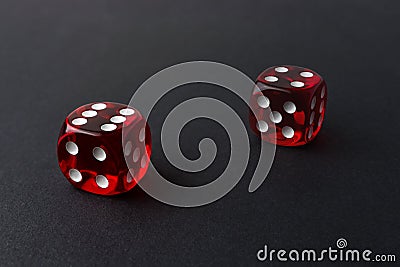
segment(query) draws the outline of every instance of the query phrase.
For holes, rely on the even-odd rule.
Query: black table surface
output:
[[[400,184],[399,176],[400,56],[400,3],[396,1],[318,1],[166,1],[2,0],[0,8],[0,265],[133,265],[137,266],[170,265],[257,265],[256,252],[266,244],[276,249],[309,248],[319,249],[335,245],[338,238],[345,238],[350,247],[400,255],[399,222]],[[179,63],[194,60],[206,60],[224,63],[239,69],[253,79],[268,66],[287,64],[304,66],[318,71],[328,82],[329,100],[325,122],[319,136],[312,144],[298,148],[278,147],[274,164],[266,182],[255,193],[249,194],[247,190],[254,164],[250,164],[245,176],[229,194],[217,202],[197,208],[177,208],[158,202],[138,188],[119,197],[101,197],[74,189],[60,173],[55,152],[60,126],[67,114],[78,106],[95,101],[111,101],[127,103],[134,92],[147,78],[166,67]],[[199,120],[187,125],[182,134],[182,150],[189,158],[198,156],[197,145],[202,136],[210,136],[221,142],[216,162],[207,171],[191,176],[171,167],[160,152],[155,134],[153,160],[159,170],[176,183],[199,184],[208,182],[222,171],[230,153],[225,134],[221,127],[208,120]],[[171,108],[182,100],[197,96],[209,95],[230,103],[242,118],[246,118],[247,111],[243,103],[221,89],[205,85],[190,85],[184,90],[179,88],[165,98],[150,119],[156,125],[161,122]],[[280,265],[275,261],[269,265]]]

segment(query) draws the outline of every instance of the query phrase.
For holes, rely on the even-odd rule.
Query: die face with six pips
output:
[[[66,119],[61,128],[57,149],[58,159],[60,169],[71,184],[78,188],[92,193],[104,195],[114,195],[126,192],[133,188],[146,172],[149,163],[151,151],[151,140],[150,131],[145,120],[139,112],[133,108],[119,103],[104,102],[84,105],[73,111]],[[127,164],[126,160],[132,161]]]
[[[325,113],[327,100],[327,89],[326,84],[322,77],[314,71],[306,68],[285,65],[272,67],[265,70],[258,76],[255,89],[250,100],[250,105],[255,108],[256,112],[255,116],[250,116],[250,123],[253,130],[260,135],[263,140],[283,146],[299,146],[311,142],[317,135],[321,128]]]

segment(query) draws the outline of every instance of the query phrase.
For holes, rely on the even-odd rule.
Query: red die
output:
[[[136,185],[136,181],[140,180],[147,171],[151,149],[151,140],[150,131],[145,120],[137,110],[122,104],[104,102],[106,103],[94,103],[82,106],[74,111],[68,116],[63,124],[58,141],[58,160],[61,170],[71,184],[80,189],[93,193],[103,195],[116,195],[130,190]],[[125,160],[125,156],[132,160],[129,170]],[[122,139],[122,131],[126,136]]]
[[[324,117],[327,100],[327,89],[326,84],[322,77],[312,70],[295,66],[281,66],[270,68],[261,73],[257,79],[257,86],[252,95],[250,105],[255,108],[256,112],[255,116],[250,116],[252,129],[261,135],[262,139],[269,142],[284,146],[296,146],[303,145],[314,139],[320,130]]]

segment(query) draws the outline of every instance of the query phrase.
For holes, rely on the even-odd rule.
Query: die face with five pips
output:
[[[100,103],[93,103],[82,106],[72,112],[63,123],[58,140],[57,152],[60,169],[71,184],[78,188],[95,194],[106,195],[114,195],[126,192],[133,188],[146,172],[149,164],[151,152],[151,137],[149,128],[146,121],[138,111],[131,107],[119,103],[104,102]]]
[[[321,128],[325,114],[327,99],[327,89],[326,84],[322,77],[314,71],[306,68],[286,65],[272,67],[265,70],[258,76],[255,89],[250,100],[250,104],[256,111],[255,116],[250,116],[250,123],[253,130],[260,135],[263,140],[283,146],[298,146],[306,144],[312,141],[317,135]]]

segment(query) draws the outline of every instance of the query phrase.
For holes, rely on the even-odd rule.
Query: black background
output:
[[[275,249],[310,248],[320,249],[335,245],[337,238],[346,237],[350,248],[371,249],[376,253],[399,254],[399,187],[399,89],[400,4],[396,1],[288,1],[172,1],[2,0],[0,4],[0,228],[0,264],[69,265],[257,265],[256,252],[266,244]],[[247,193],[253,162],[241,182],[223,199],[207,206],[191,209],[177,208],[160,203],[148,196],[139,187],[120,197],[102,197],[75,190],[59,172],[55,151],[59,128],[66,115],[80,105],[95,101],[113,101],[127,103],[136,88],[154,73],[174,64],[193,60],[209,60],[225,63],[239,69],[254,79],[263,70],[271,65],[290,64],[304,66],[318,71],[328,82],[329,100],[326,119],[318,138],[310,145],[299,148],[278,148],[275,162],[266,182],[253,194]],[[187,126],[182,136],[182,150],[190,157],[196,157],[197,140],[203,136],[214,136],[220,139],[221,162],[193,180],[197,183],[211,181],[222,170],[229,155],[224,132],[210,121],[200,121]],[[184,98],[210,94],[233,105],[242,117],[247,117],[244,104],[217,88],[193,85],[177,89],[157,110],[154,122],[161,122],[166,112]],[[153,159],[161,172],[170,174],[169,179],[182,183],[190,178],[167,165],[155,147]],[[255,138],[251,137],[253,147],[257,147]]]

